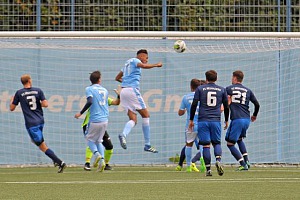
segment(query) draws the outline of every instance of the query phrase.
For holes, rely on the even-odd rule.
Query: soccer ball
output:
[[[186,49],[186,45],[184,41],[182,40],[177,40],[174,44],[173,49],[178,53],[183,53]]]

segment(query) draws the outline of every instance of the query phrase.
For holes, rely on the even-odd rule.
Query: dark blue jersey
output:
[[[42,111],[41,101],[45,100],[45,98],[44,94],[42,90],[38,88],[30,87],[32,88],[24,88],[17,91],[15,95],[12,103],[17,106],[20,101],[20,103],[23,113],[25,121],[26,128],[29,128],[44,123],[43,110]]]
[[[230,119],[249,118],[250,118],[249,103],[250,100],[252,103],[256,103],[258,101],[257,100],[253,92],[249,89],[241,84],[234,84],[229,86],[226,89],[228,95],[231,96],[230,112]]]
[[[200,101],[198,117],[198,121],[220,121],[221,119],[221,105],[225,103],[227,106],[227,94],[225,88],[219,86],[214,83],[207,83],[209,84],[199,86],[196,90],[195,92],[194,99]]]

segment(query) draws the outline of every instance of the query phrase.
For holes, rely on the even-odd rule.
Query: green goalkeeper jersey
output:
[[[85,118],[82,124],[82,127],[87,125],[89,122],[90,115],[90,111],[89,108],[86,114]],[[112,98],[108,97],[108,105],[110,106],[112,104],[113,100]]]

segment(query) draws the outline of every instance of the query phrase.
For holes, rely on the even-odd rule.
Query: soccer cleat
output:
[[[212,176],[212,172],[213,171],[210,170],[206,171],[205,177],[206,176]]]
[[[58,169],[58,173],[63,173],[64,169],[67,167],[65,163],[63,162],[62,162]]]
[[[203,157],[200,157],[200,164],[201,162],[200,167],[200,172],[205,172],[206,170],[205,162],[204,161]]]
[[[177,171],[181,171],[182,170],[182,166],[178,165],[175,169]]]
[[[97,172],[103,172],[106,165],[105,164],[105,163],[104,159],[101,159],[98,167]]]
[[[126,140],[126,138],[124,136],[120,135],[119,136],[120,144],[123,149],[127,149]]]
[[[192,167],[191,166],[187,166],[186,171],[187,172],[189,173],[192,172]]]
[[[247,171],[248,169],[247,165],[243,166],[241,166],[236,169],[236,171]]]
[[[86,162],[84,166],[84,170],[87,171],[91,171],[90,163]]]
[[[93,163],[93,167],[96,168],[98,167],[100,159],[101,159],[101,158],[100,154],[98,157],[96,157]]]
[[[215,165],[217,169],[218,175],[221,176],[225,173],[224,172],[223,167],[222,167],[220,162],[218,161],[216,161]]]
[[[113,170],[112,167],[108,164],[106,164],[104,170]]]
[[[246,162],[248,169],[250,169],[250,163],[251,162],[247,161]]]
[[[195,163],[191,163],[191,170],[197,172],[199,172],[199,169],[197,168]]]
[[[158,151],[153,147],[149,145],[145,145],[144,150],[145,151],[154,153],[158,153]]]

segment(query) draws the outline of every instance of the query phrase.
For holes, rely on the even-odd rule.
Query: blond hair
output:
[[[24,85],[28,83],[31,78],[32,77],[28,74],[25,74],[21,76],[21,80],[20,78],[22,84]]]

